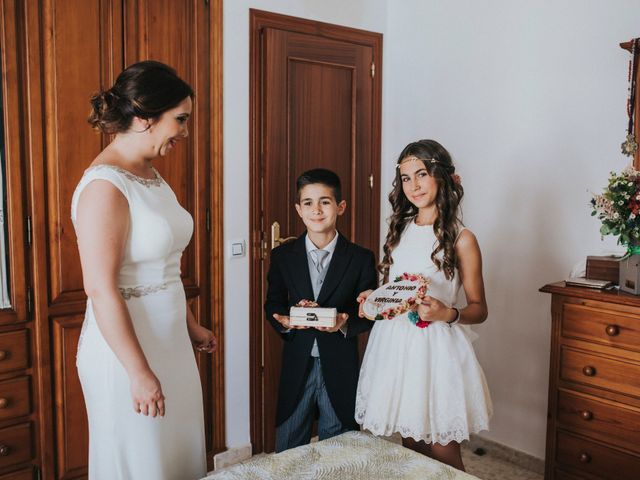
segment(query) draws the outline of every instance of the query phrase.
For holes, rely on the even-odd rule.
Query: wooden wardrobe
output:
[[[0,480],[67,479],[87,478],[88,435],[85,408],[75,365],[76,350],[86,303],[70,210],[71,195],[85,168],[110,139],[93,131],[86,121],[91,93],[111,85],[122,68],[141,59],[154,59],[170,64],[195,89],[196,95],[189,139],[156,166],[174,190],[181,204],[194,215],[195,233],[181,266],[188,299],[199,321],[214,330],[222,346],[222,240],[221,163],[221,0],[0,0],[0,27],[5,196],[4,212],[10,307],[0,310]],[[223,354],[221,346],[213,356],[197,354],[204,394],[208,461],[211,468],[213,454],[224,449]]]

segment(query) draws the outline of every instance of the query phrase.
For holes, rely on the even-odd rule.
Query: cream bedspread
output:
[[[309,480],[313,479],[332,480],[365,480],[420,479],[472,480],[477,478],[401,446],[363,432],[353,431],[325,440],[275,454],[267,455],[251,459],[213,473],[202,480]]]

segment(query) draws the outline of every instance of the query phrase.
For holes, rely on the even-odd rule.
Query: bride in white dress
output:
[[[114,140],[99,154],[80,180],[72,199],[72,217],[77,234],[85,289],[88,297],[86,314],[78,347],[77,366],[87,409],[89,425],[89,480],[196,480],[206,475],[204,422],[201,386],[193,348],[212,352],[216,345],[214,335],[196,322],[187,305],[180,275],[180,258],[193,233],[193,219],[179,204],[174,193],[150,164],[153,158],[166,155],[177,142],[188,135],[187,124],[192,108],[192,90],[171,68],[158,62],[145,61],[134,64],[121,73],[112,88],[95,96],[90,123],[104,132],[115,134]]]

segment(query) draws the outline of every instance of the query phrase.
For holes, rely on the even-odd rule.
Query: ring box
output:
[[[319,327],[335,327],[336,323],[337,312],[336,308],[304,307],[290,307],[290,326],[296,326]]]

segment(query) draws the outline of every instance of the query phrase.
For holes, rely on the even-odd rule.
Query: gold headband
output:
[[[414,155],[410,155],[401,160],[396,166],[396,168],[400,168],[401,165],[407,162],[412,161],[421,161],[428,162],[432,164],[434,164],[438,163],[438,160],[433,158],[423,159],[420,158]]]

